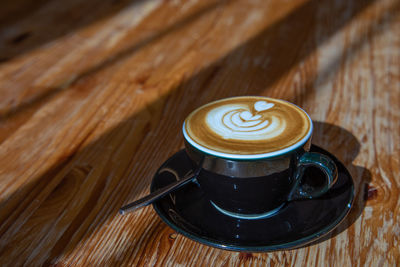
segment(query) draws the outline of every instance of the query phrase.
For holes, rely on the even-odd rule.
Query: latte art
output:
[[[199,149],[205,149],[221,153],[245,155],[262,154],[280,150],[290,146],[300,141],[304,138],[311,132],[311,122],[306,113],[296,106],[285,101],[262,97],[236,97],[220,100],[203,106],[191,113],[185,121],[184,130],[185,138]]]
[[[239,104],[235,105],[229,104],[218,107],[209,112],[206,117],[206,122],[210,129],[225,139],[250,140],[266,140],[274,137],[282,133],[284,130],[286,123],[278,118],[273,116],[268,116],[268,113],[259,113],[259,111],[263,111],[272,108],[274,104],[263,101],[257,101],[254,105],[256,111],[254,115],[247,105],[243,105]],[[255,107],[259,107],[258,111]]]

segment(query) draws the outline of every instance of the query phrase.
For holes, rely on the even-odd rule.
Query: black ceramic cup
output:
[[[311,126],[309,131],[305,137],[297,143],[285,149],[264,155],[248,156],[244,157],[232,155],[227,156],[198,146],[188,135],[183,124],[183,131],[186,151],[191,159],[201,170],[197,178],[198,183],[207,197],[217,210],[229,216],[242,219],[256,219],[271,216],[280,211],[289,201],[314,198],[322,195],[330,189],[337,179],[337,169],[335,163],[328,157],[318,153],[308,152],[311,144],[312,128],[312,122],[309,118]],[[306,168],[313,166],[319,169],[324,173],[325,180],[321,181],[304,181],[303,174]]]

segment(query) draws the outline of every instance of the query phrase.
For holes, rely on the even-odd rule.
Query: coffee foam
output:
[[[283,133],[286,127],[286,122],[281,120],[276,116],[265,114],[253,114],[247,105],[235,104],[227,104],[209,111],[205,119],[207,127],[222,138],[225,139],[241,140],[245,141],[258,140],[269,140]],[[274,104],[263,101],[257,101],[254,105],[256,108],[257,104],[268,106],[267,108],[259,110],[262,111],[266,110],[274,106]]]
[[[235,97],[212,102],[197,109],[190,114],[185,121],[183,130],[186,140],[197,148],[211,154],[223,156],[230,155],[252,155],[269,154],[290,148],[302,141],[306,142],[311,133],[312,124],[310,119],[306,113],[298,107],[286,101],[263,97]]]

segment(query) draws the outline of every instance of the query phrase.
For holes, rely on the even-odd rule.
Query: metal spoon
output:
[[[188,174],[187,176],[182,179],[178,180],[163,188],[161,188],[150,194],[138,200],[128,204],[119,209],[119,213],[122,215],[148,205],[152,203],[170,193],[178,189],[196,178],[200,172],[201,168],[198,168],[194,174],[192,173]]]

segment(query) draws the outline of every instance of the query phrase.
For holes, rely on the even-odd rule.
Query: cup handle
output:
[[[300,199],[309,199],[321,196],[329,190],[335,183],[337,179],[338,175],[337,167],[332,159],[325,155],[319,153],[311,152],[305,152],[300,158],[298,162],[296,171],[294,176],[295,178],[295,182],[294,186],[289,195],[288,200],[289,201]],[[311,166],[316,167],[320,169],[325,175],[325,183],[321,186],[317,188],[311,186],[306,184],[302,184],[302,180],[305,169]]]

